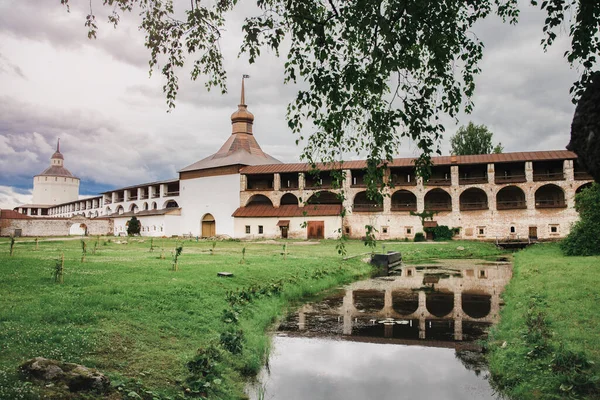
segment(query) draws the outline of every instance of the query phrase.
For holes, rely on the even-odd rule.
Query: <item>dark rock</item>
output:
[[[36,357],[25,362],[19,368],[22,374],[29,378],[44,381],[51,382],[58,385],[62,384],[67,386],[71,392],[88,391],[93,391],[101,393],[105,393],[109,391],[110,387],[110,379],[95,369],[72,363],[67,363],[55,360],[48,359],[41,357]]]
[[[577,105],[571,127],[571,140],[566,149],[575,152],[578,156],[578,161],[580,165],[592,175],[596,182],[600,182],[600,72],[596,72],[591,78],[591,82],[587,84],[586,88]]]

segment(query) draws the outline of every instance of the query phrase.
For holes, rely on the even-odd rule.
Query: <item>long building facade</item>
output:
[[[111,219],[109,234],[126,235],[128,221],[135,215],[142,223],[141,236],[230,237],[244,239],[269,238],[293,238],[304,239],[337,238],[343,234],[355,239],[366,236],[366,226],[373,226],[376,239],[410,239],[423,230],[421,219],[413,213],[433,212],[433,217],[425,223],[431,226],[442,225],[458,229],[457,239],[492,240],[499,238],[518,238],[551,239],[564,237],[578,217],[575,207],[575,194],[592,183],[592,177],[578,167],[576,154],[565,150],[465,156],[433,157],[432,178],[426,183],[416,175],[412,158],[395,159],[385,167],[385,179],[391,185],[385,190],[382,204],[369,199],[366,192],[364,161],[350,161],[334,167],[342,170],[344,178],[340,185],[333,181],[333,166],[320,166],[318,175],[305,163],[283,163],[262,151],[253,133],[254,116],[246,109],[243,80],[241,100],[237,111],[231,115],[232,133],[216,153],[181,169],[177,178],[119,188],[84,199],[74,198],[73,189],[80,181],[63,166],[64,158],[57,147],[48,169],[34,178],[34,197],[40,204],[18,206],[15,211],[34,218],[58,218]],[[10,229],[4,228],[2,235],[10,234]],[[32,229],[24,235],[37,235]],[[54,194],[69,196],[66,200]]]

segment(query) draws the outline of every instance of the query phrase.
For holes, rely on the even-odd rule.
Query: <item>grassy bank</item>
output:
[[[513,399],[561,399],[565,398],[600,399],[600,386],[598,380],[600,373],[600,316],[598,305],[600,301],[600,257],[563,257],[557,244],[539,244],[516,254],[513,278],[504,295],[506,304],[501,313],[501,321],[490,336],[490,367],[495,385]]]
[[[74,362],[97,368],[109,375],[115,387],[121,386],[126,393],[133,390],[145,398],[176,398],[189,383],[190,373],[185,365],[197,355],[197,349],[224,340],[233,345],[242,344],[237,355],[221,350],[217,382],[210,390],[215,398],[236,398],[242,391],[245,375],[253,375],[262,366],[269,344],[267,329],[293,300],[357,279],[369,273],[370,267],[358,257],[345,261],[337,254],[335,241],[324,241],[318,244],[289,241],[284,255],[283,242],[216,242],[176,241],[172,239],[153,240],[154,251],[150,252],[151,240],[115,238],[87,239],[87,254],[83,263],[81,241],[40,241],[37,245],[33,239],[21,238],[16,242],[14,255],[10,257],[7,239],[0,240],[0,398],[38,398],[37,389],[19,380],[16,369],[19,364],[29,358],[40,356]],[[498,254],[491,244],[452,242],[445,244],[386,243],[386,250],[400,250],[407,261],[418,261],[438,257],[476,257]],[[52,276],[56,261],[64,253],[64,284],[56,284]],[[349,242],[346,247],[349,255],[368,252],[361,242]],[[178,261],[178,271],[172,271],[172,253],[179,244],[184,246]],[[217,278],[218,271],[234,272],[234,278]],[[234,313],[235,324],[223,316],[224,310]]]

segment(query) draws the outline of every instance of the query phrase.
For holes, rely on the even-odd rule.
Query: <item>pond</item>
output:
[[[512,265],[507,261],[465,260],[445,260],[425,265],[403,265],[397,276],[387,276],[356,282],[335,292],[320,301],[305,304],[282,321],[275,335],[268,363],[259,375],[258,382],[249,389],[251,399],[394,399],[403,398],[463,400],[500,398],[490,387],[484,358],[476,341],[485,338],[490,326],[498,321],[502,292],[512,276]]]

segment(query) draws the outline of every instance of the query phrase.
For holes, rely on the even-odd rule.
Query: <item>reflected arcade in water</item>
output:
[[[445,260],[443,264],[403,266],[399,276],[378,278],[357,282],[317,303],[309,303],[302,306],[297,313],[291,314],[278,329],[292,335],[318,336],[329,335],[340,335],[343,339],[366,341],[377,338],[391,339],[395,343],[447,346],[455,347],[453,342],[469,342],[482,337],[490,325],[497,322],[501,303],[501,294],[512,275],[511,265],[507,261],[493,262],[479,260]]]

